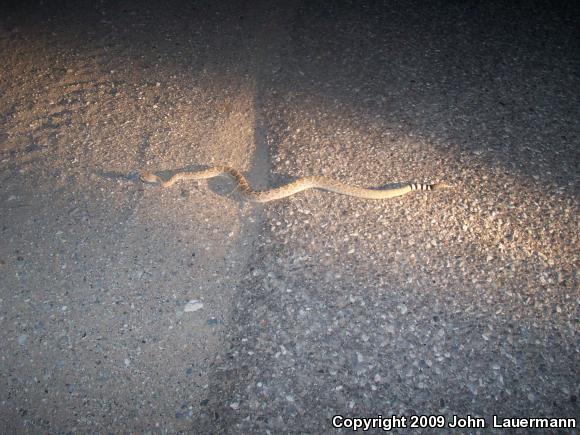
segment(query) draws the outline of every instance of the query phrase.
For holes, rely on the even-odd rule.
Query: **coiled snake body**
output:
[[[179,171],[166,180],[153,173],[145,172],[140,174],[140,178],[143,182],[159,184],[163,187],[169,187],[181,180],[196,180],[207,179],[222,175],[226,175],[233,178],[244,199],[251,202],[264,203],[284,198],[305,190],[315,188],[330,191],[341,194],[360,198],[380,200],[400,196],[415,190],[436,190],[448,187],[445,183],[432,184],[418,183],[409,183],[399,187],[376,189],[363,188],[349,185],[339,181],[317,176],[304,177],[279,187],[262,191],[254,191],[245,178],[240,172],[233,168],[225,166],[215,166],[207,169],[195,171]]]

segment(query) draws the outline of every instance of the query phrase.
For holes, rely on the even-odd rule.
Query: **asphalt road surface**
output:
[[[573,433],[580,420],[579,200],[580,124],[580,9],[572,2],[359,1],[215,2],[105,1],[91,2],[47,1],[3,3],[0,12],[0,419],[4,433],[313,433],[352,432],[352,424],[373,424],[376,434],[393,425],[393,433],[505,433],[510,425],[558,424],[560,428],[522,429],[517,433]],[[139,171],[171,171],[226,163],[244,172],[255,188],[273,187],[306,175],[322,175],[358,185],[376,187],[399,182],[447,182],[451,190],[415,193],[385,201],[370,201],[313,190],[264,205],[244,203],[228,179],[181,183],[166,189],[140,182]]]

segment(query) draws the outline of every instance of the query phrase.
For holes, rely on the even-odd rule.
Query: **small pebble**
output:
[[[195,300],[191,300],[185,305],[184,310],[184,312],[194,312],[199,310],[203,308],[203,304],[201,301],[197,300],[193,299]]]

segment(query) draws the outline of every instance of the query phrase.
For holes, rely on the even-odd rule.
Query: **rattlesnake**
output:
[[[355,197],[367,199],[386,199],[403,195],[416,190],[436,190],[448,187],[445,183],[432,184],[418,183],[409,183],[399,187],[379,189],[371,189],[358,187],[324,177],[316,176],[304,177],[279,187],[263,191],[254,191],[242,174],[235,169],[225,166],[215,166],[207,169],[194,171],[179,171],[166,180],[153,173],[145,172],[140,174],[140,179],[144,182],[159,184],[164,187],[169,187],[181,180],[197,180],[211,178],[222,175],[227,175],[234,179],[244,199],[251,202],[264,203],[287,197],[308,189],[315,188]]]

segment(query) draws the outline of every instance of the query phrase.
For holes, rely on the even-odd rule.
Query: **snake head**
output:
[[[144,172],[140,174],[140,180],[144,182],[149,183],[161,184],[162,180],[156,175],[152,173],[148,172]]]

